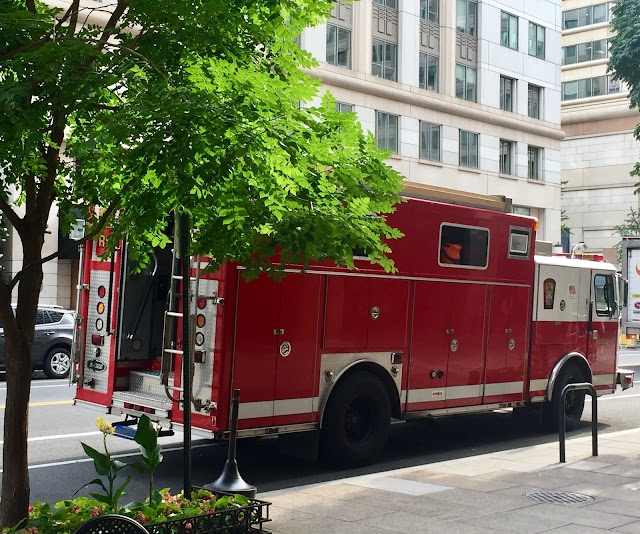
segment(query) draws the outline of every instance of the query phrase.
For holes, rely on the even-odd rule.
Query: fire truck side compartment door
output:
[[[593,303],[592,320],[592,331],[588,338],[588,359],[592,368],[594,385],[610,385],[615,388],[616,354],[618,339],[618,320],[620,312],[620,307],[616,299],[616,274],[612,271],[604,271],[592,270],[591,299]]]
[[[565,352],[569,350],[575,350],[578,337],[578,325],[579,303],[583,302],[583,296],[579,295],[578,278],[576,269],[569,266],[563,266],[540,264],[537,283],[537,298],[535,343],[541,345],[558,345],[558,352]]]
[[[271,425],[273,420],[273,398],[276,369],[276,354],[278,350],[278,337],[273,332],[278,325],[281,286],[265,275],[261,274],[258,279],[248,282],[240,277],[239,284],[236,326],[234,367],[233,374],[233,387],[240,390],[239,428]]]
[[[283,333],[276,336],[278,345],[274,355],[276,362],[274,420],[274,424],[290,424],[311,422],[313,417],[316,375],[315,373],[320,325],[320,300],[323,277],[311,274],[289,274],[280,283],[282,295],[278,325]]]

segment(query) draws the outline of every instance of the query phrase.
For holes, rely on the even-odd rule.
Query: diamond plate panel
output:
[[[98,295],[98,286],[104,286],[109,289],[109,271],[91,270],[89,300],[85,344],[85,354],[83,374],[84,382],[93,379],[95,386],[91,389],[106,394],[108,387],[108,378],[110,363],[111,345],[114,337],[107,335],[107,310],[108,292],[102,299]],[[104,345],[100,349],[100,358],[95,358],[95,347],[91,342],[92,333],[104,336]],[[98,314],[97,307],[99,302],[104,303],[104,310],[102,314]],[[102,319],[102,329],[98,330],[96,323],[98,319]],[[104,367],[91,364],[95,361],[100,362]]]

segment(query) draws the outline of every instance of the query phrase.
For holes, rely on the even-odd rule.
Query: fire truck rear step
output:
[[[129,390],[125,391],[117,391],[113,393],[112,399],[113,405],[123,408],[135,409],[142,412],[150,412],[167,417],[171,412],[173,402],[167,397],[164,387],[160,381],[161,372],[157,371],[145,370],[147,371],[131,371],[129,378]],[[169,374],[169,385],[173,388],[173,373]]]

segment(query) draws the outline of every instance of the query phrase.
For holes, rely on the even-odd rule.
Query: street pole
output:
[[[191,263],[188,254],[189,228],[189,219],[187,214],[183,212],[179,216],[179,251],[182,261],[182,320],[182,348],[183,352],[182,363],[183,417],[183,463],[184,485],[184,497],[189,498],[192,490],[191,479],[191,467],[192,463],[191,452],[191,370],[190,329],[191,325],[190,316],[190,267]]]

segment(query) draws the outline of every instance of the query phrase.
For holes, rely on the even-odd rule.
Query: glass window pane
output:
[[[608,21],[607,20],[608,10],[608,6],[605,2],[605,4],[601,4],[593,6],[593,19],[590,23],[594,24]]]
[[[608,47],[607,38],[602,40],[594,41],[592,49],[592,59],[596,60],[606,58],[608,55]]]
[[[511,16],[509,22],[510,26],[509,31],[509,47],[516,50],[518,49],[518,18]]]
[[[469,166],[474,168],[478,168],[478,134],[469,133]]]
[[[431,125],[431,142],[430,159],[437,161],[440,161],[440,126],[436,125]]]
[[[343,28],[339,28],[338,31],[337,54],[337,65],[348,68],[350,68],[350,46],[351,32]]]
[[[390,114],[389,119],[389,134],[388,149],[394,153],[398,153],[398,117]]]
[[[472,102],[476,102],[476,70],[471,68],[467,67],[466,72],[466,92],[465,99]]]
[[[421,122],[420,125],[420,158],[429,159],[429,124]]]
[[[465,74],[466,68],[461,65],[456,65],[456,98],[464,98],[465,92]]]
[[[583,98],[591,96],[591,79],[584,79],[582,80],[578,80],[577,85],[578,83],[577,98]]]
[[[376,132],[377,136],[377,148],[387,150],[387,133],[388,115],[384,113],[377,113],[377,128]]]
[[[468,132],[464,131],[460,131],[460,165],[468,166]]]
[[[422,53],[421,52],[419,62],[419,87],[426,90],[427,80],[427,55]]]
[[[592,11],[592,7],[591,6],[587,7],[578,9],[578,26],[583,26],[591,24]]]
[[[536,39],[537,33],[535,24],[529,23],[528,49],[528,55],[535,55],[536,47]]]
[[[545,55],[545,28],[541,26],[537,26],[537,42],[536,57],[544,59]]]
[[[606,86],[607,80],[607,76],[600,76],[592,79],[592,96],[597,96],[606,94],[607,90]]]
[[[564,63],[565,65],[578,63],[577,62],[577,46],[569,46],[564,48]]]
[[[509,46],[509,16],[505,13],[501,11],[501,22],[500,33],[501,45],[505,46]]]
[[[383,50],[384,42],[377,40],[373,40],[372,51],[372,74],[375,76],[382,77],[383,73]]]
[[[396,75],[397,71],[396,64],[396,45],[387,43],[385,45],[385,55],[384,74],[384,78],[389,80],[396,81]]]
[[[572,100],[578,98],[578,81],[572,81],[570,82],[565,82],[563,85],[563,100]]]
[[[476,30],[477,12],[477,4],[472,1],[468,1],[468,19],[467,24],[468,22],[467,32],[469,35],[476,36],[477,34]]]
[[[438,92],[439,66],[439,58],[432,56],[428,56],[427,82],[427,89],[429,89]]]
[[[578,9],[567,11],[563,14],[564,23],[563,25],[564,29],[569,29],[574,28],[578,26]]]
[[[583,62],[592,60],[592,50],[591,43],[584,43],[577,46],[578,62]]]
[[[466,32],[467,19],[467,15],[466,0],[457,0],[456,9],[456,21],[457,31],[462,32]]]
[[[439,6],[438,4],[439,0],[428,0],[428,20],[435,23],[439,23]]]
[[[327,28],[326,39],[326,62],[329,64],[336,65],[336,37],[337,27],[328,23]]]

